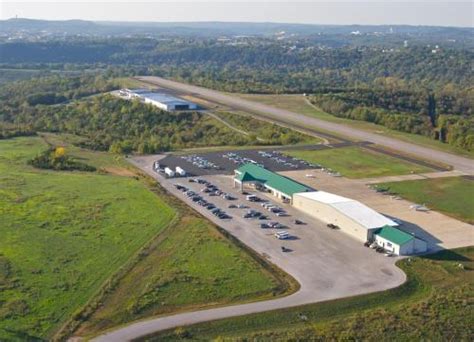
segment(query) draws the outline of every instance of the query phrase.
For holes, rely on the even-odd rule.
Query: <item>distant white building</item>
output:
[[[139,99],[145,103],[154,105],[159,108],[167,111],[190,110],[194,110],[198,109],[197,104],[172,96],[168,94],[154,92],[148,89],[125,89],[120,91],[121,95],[129,99]]]

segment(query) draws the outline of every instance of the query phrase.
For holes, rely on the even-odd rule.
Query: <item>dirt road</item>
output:
[[[280,109],[267,105],[227,95],[221,92],[165,79],[159,77],[148,76],[136,78],[138,79],[161,87],[175,90],[238,109],[253,113],[260,116],[307,130],[312,129],[333,132],[352,139],[368,141],[395,150],[421,158],[438,162],[450,165],[455,169],[463,172],[467,174],[474,174],[474,161],[468,158],[402,141],[392,138],[368,132],[348,126],[310,117],[286,110]]]

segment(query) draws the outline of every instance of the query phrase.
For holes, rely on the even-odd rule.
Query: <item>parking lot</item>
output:
[[[265,149],[260,150],[224,151],[184,155],[168,155],[160,161],[161,168],[168,167],[173,170],[178,166],[184,169],[191,176],[198,176],[224,174],[233,174],[235,169],[245,163],[254,163],[262,166],[272,171],[283,171],[313,169],[320,166],[314,165],[305,161],[283,155],[279,150]]]
[[[233,187],[232,177],[227,175],[210,175],[198,177],[213,185],[223,193],[218,196],[204,191],[206,184],[193,181],[189,182],[190,177],[166,179],[163,175],[152,170],[151,159],[146,157],[135,157],[132,162],[160,182],[167,190],[213,222],[226,230],[255,251],[294,277],[302,285],[297,297],[300,303],[320,301],[387,289],[398,285],[404,281],[405,277],[404,273],[394,265],[397,257],[387,257],[363,246],[361,242],[357,241],[338,230],[329,229],[325,224],[301,213],[288,204],[282,203],[268,193],[249,191],[263,200],[268,200],[285,211],[289,216],[280,216],[264,208],[261,202],[247,201],[246,196]],[[202,199],[211,204],[231,217],[220,217],[198,202]],[[243,218],[252,210],[267,216],[266,220],[255,217]],[[289,239],[279,240],[274,234],[281,231],[288,231]],[[278,222],[279,228],[261,228],[262,223]],[[229,194],[233,199],[223,199],[224,193]],[[185,191],[176,187],[177,184],[187,187]],[[187,196],[186,191],[195,192],[192,196]],[[295,224],[296,219],[301,221],[305,224]]]

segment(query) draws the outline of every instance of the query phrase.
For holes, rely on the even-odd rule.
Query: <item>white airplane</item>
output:
[[[430,211],[429,207],[428,209],[423,203],[423,205],[415,204],[410,206],[410,209],[415,209],[417,211]]]

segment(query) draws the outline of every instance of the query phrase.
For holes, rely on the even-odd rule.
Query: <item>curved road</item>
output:
[[[453,168],[467,174],[474,174],[474,161],[468,158],[406,142],[354,128],[344,125],[306,116],[301,114],[259,103],[230,96],[218,91],[152,76],[137,77],[139,80],[156,85],[161,87],[183,92],[201,97],[208,100],[261,115],[268,118],[295,126],[304,129],[321,129],[326,131],[333,132],[354,139],[367,141],[396,150],[419,157],[423,159],[436,161],[453,166]]]

